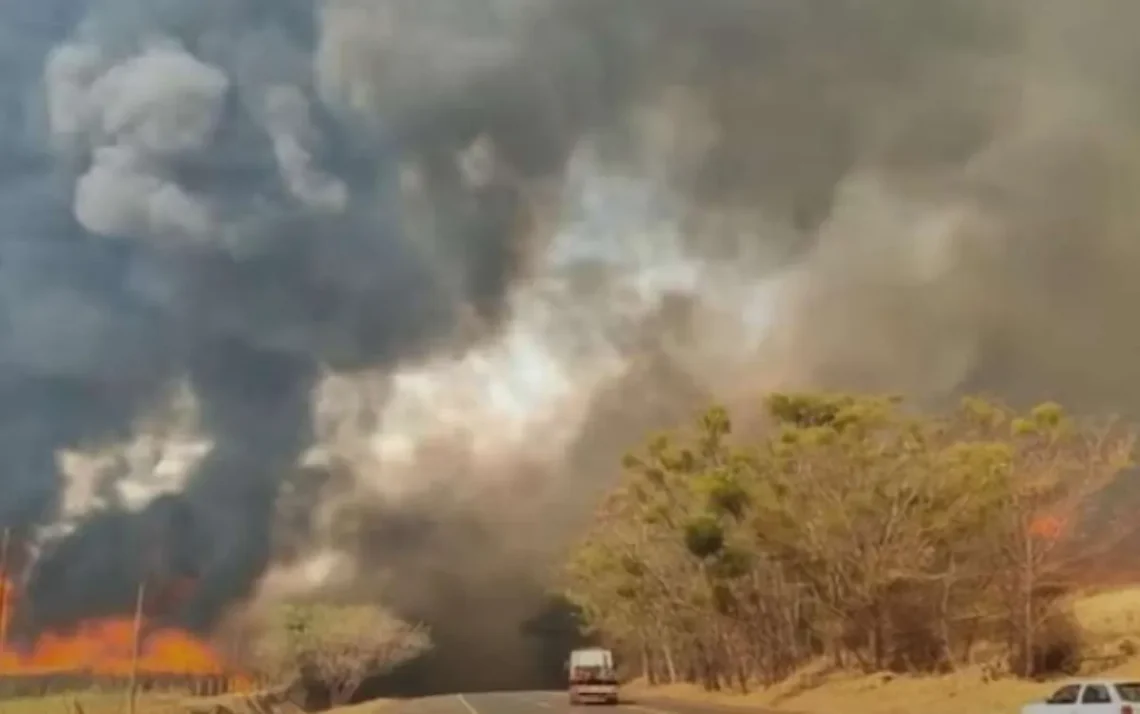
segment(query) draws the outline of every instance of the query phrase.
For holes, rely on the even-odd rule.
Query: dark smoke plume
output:
[[[0,5],[0,522],[29,546],[23,626],[31,630],[129,609],[139,577],[193,578],[196,586],[172,618],[208,630],[231,604],[248,597],[271,565],[299,562],[318,545],[352,554],[356,593],[380,586],[406,613],[451,625],[450,641],[473,647],[524,622],[541,603],[537,583],[605,484],[620,451],[713,395],[746,401],[762,389],[799,383],[899,389],[935,400],[968,388],[1135,413],[1140,401],[1132,305],[1140,295],[1135,188],[1140,185],[1140,57],[1129,31],[1140,17],[1134,0],[702,0],[40,0]],[[479,367],[486,349],[540,341],[563,386],[559,402],[521,426],[479,411],[492,397],[428,392],[426,415],[443,421],[444,404],[464,402],[442,437],[423,438],[402,406],[441,362],[529,375],[534,364]],[[304,460],[333,440],[314,403],[334,374],[375,388],[373,413],[349,429],[384,441],[376,465],[313,466]],[[122,495],[139,484],[164,415],[184,396],[194,403],[194,428],[207,446],[174,492],[142,501]],[[97,453],[127,442],[129,455],[84,477],[62,468],[76,452]],[[330,531],[327,504],[355,498],[356,527]],[[464,624],[468,609],[512,601],[518,616]],[[467,604],[442,596],[468,588]]]
[[[25,616],[41,626],[122,610],[142,574],[192,576],[199,584],[181,616],[189,625],[208,626],[230,602],[247,594],[268,563],[272,519],[280,482],[311,442],[310,394],[320,369],[392,368],[440,349],[456,349],[496,329],[528,238],[527,210],[520,189],[490,166],[477,176],[464,175],[461,151],[520,120],[499,99],[514,91],[497,78],[516,64],[514,40],[504,27],[490,26],[483,36],[394,39],[393,30],[462,26],[462,18],[430,18],[432,11],[455,12],[460,5],[327,2],[150,2],[94,1],[5,4],[1,16],[5,73],[0,181],[5,229],[0,247],[0,411],[4,458],[1,525],[23,534],[57,519],[61,487],[55,463],[59,451],[124,438],[147,408],[164,398],[177,380],[189,380],[211,448],[179,493],[135,512],[110,506],[79,522],[71,534],[52,543],[31,572]]]

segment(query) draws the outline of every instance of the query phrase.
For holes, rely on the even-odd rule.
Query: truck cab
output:
[[[572,651],[567,662],[569,698],[571,706],[593,701],[614,705],[619,703],[619,684],[613,654],[610,650],[602,648],[585,648]]]

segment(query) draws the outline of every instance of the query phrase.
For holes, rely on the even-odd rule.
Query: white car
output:
[[[1060,687],[1049,697],[1043,701],[1027,704],[1020,710],[1025,714],[1140,714],[1140,681],[1112,680],[1091,680],[1070,683]]]

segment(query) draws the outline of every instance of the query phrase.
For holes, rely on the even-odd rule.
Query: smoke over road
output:
[[[936,400],[967,387],[1125,411],[1140,407],[1140,336],[1131,323],[1139,287],[1140,57],[1129,32],[1140,15],[1134,0],[948,0],[929,4],[903,0],[41,0],[0,5],[0,522],[28,544],[26,629],[127,610],[142,574],[192,576],[197,584],[173,618],[206,629],[269,574],[262,590],[315,587],[377,593],[462,643],[517,631],[557,550],[587,511],[621,451],[648,429],[669,424],[710,395],[743,400],[773,385],[818,384],[898,389]],[[465,631],[471,604],[497,601],[517,604]]]

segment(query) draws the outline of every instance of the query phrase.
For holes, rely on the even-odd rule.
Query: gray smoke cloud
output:
[[[621,453],[650,429],[669,425],[711,395],[745,404],[762,389],[802,384],[903,390],[934,401],[965,389],[990,389],[1020,399],[1055,397],[1083,408],[1134,411],[1140,400],[1131,311],[1140,261],[1132,196],[1140,174],[1134,1],[844,0],[319,0],[43,0],[0,7],[0,523],[37,547],[28,575],[27,626],[58,626],[85,616],[127,610],[142,573],[193,575],[199,584],[175,617],[204,630],[253,589],[273,562],[285,567],[319,546],[350,554],[356,588],[383,587],[407,612],[453,625],[454,642],[476,642],[519,623],[494,617],[464,631],[465,606],[441,595],[469,587],[474,602],[537,598],[535,581],[585,516]],[[171,397],[193,395],[199,440],[209,445],[167,495],[129,504],[110,486],[84,490],[100,507],[70,509],[76,476],[60,472],[61,455],[137,441]],[[341,478],[306,463],[315,446],[336,451],[320,407],[330,376],[375,387],[371,415],[352,427],[365,445]],[[317,510],[350,494],[358,527],[336,531]],[[144,482],[136,456],[93,481]],[[511,394],[557,392],[542,408]],[[359,576],[373,568],[395,583]]]
[[[106,502],[48,543],[31,568],[22,616],[29,627],[63,626],[77,618],[122,610],[140,576],[194,576],[200,584],[177,617],[189,626],[208,627],[234,599],[246,596],[269,562],[271,527],[280,484],[313,440],[310,393],[321,370],[391,369],[440,349],[459,349],[494,331],[529,232],[520,189],[491,174],[474,183],[460,171],[460,153],[499,121],[493,97],[476,96],[464,115],[446,104],[515,61],[501,55],[518,41],[498,25],[474,43],[492,48],[487,65],[471,64],[455,19],[432,20],[431,13],[459,7],[449,2],[414,12],[391,3],[139,2],[111,0],[3,8],[5,82],[0,178],[5,230],[0,246],[0,391],[0,437],[6,445],[1,524],[30,541],[38,528],[58,521],[63,491],[57,465],[61,452],[123,440],[181,383],[190,385],[210,448],[176,493],[137,509]],[[403,26],[446,29],[432,51],[386,30],[384,15]]]
[[[629,176],[659,189],[664,201],[648,210],[677,230],[653,234],[646,262],[583,272],[590,291],[610,297],[605,308],[590,308],[591,326],[620,314],[621,300],[606,290],[611,272],[651,284],[680,263],[691,269],[674,283],[692,309],[627,320],[605,340],[623,356],[623,374],[598,381],[570,380],[586,398],[561,415],[576,434],[548,470],[536,472],[527,448],[515,446],[515,472],[498,457],[453,474],[419,453],[411,462],[443,478],[414,521],[429,534],[403,539],[380,529],[359,548],[406,576],[392,596],[421,605],[469,639],[469,654],[487,639],[484,617],[472,624],[462,603],[425,605],[456,590],[452,575],[474,593],[466,604],[475,608],[517,573],[552,562],[612,476],[619,456],[651,429],[679,424],[713,396],[750,410],[764,389],[794,386],[882,389],[905,392],[930,403],[978,389],[1019,401],[1058,399],[1080,410],[1138,413],[1140,376],[1133,361],[1137,210],[1130,197],[1139,178],[1135,49],[1122,31],[1137,11],[1133,4],[1107,0],[1077,7],[1065,2],[828,2],[609,4],[609,13],[638,15],[646,44],[627,36],[634,74],[630,105],[610,133],[592,135],[603,149],[594,160],[599,173]],[[509,471],[513,484],[554,483],[542,497],[495,490],[461,510],[484,528],[479,539],[451,509],[456,485],[500,480]],[[622,225],[624,211],[600,209],[595,239],[629,245],[653,232],[647,224]],[[537,419],[530,433],[535,441],[554,438],[555,426]],[[593,181],[600,191],[621,194],[621,183]],[[652,334],[645,341],[628,338],[638,322]],[[475,432],[491,430],[485,417],[468,420]],[[519,514],[535,514],[536,525],[510,520]],[[588,3],[560,6],[589,15]],[[511,632],[506,622],[493,618],[496,632]],[[519,539],[538,552],[518,554]]]

